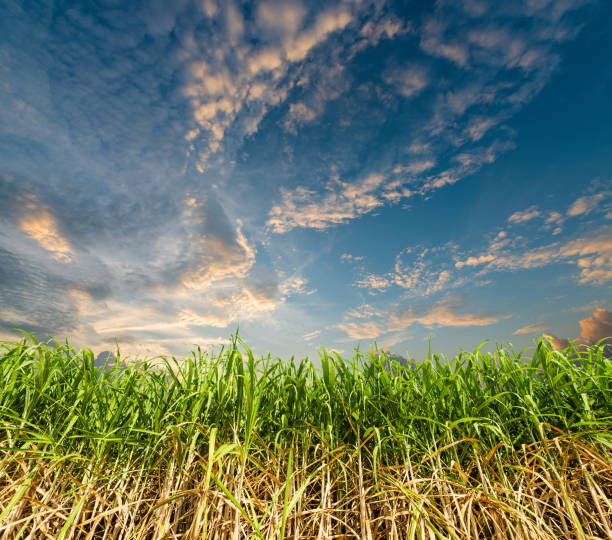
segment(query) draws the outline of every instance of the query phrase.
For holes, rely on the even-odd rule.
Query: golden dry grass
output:
[[[429,456],[416,456],[408,463],[373,468],[369,452],[316,449],[318,458],[304,463],[297,452],[280,458],[271,454],[267,460],[247,459],[243,466],[241,458],[230,447],[196,458],[179,472],[170,447],[165,460],[152,470],[123,471],[119,476],[107,465],[89,473],[73,459],[48,459],[33,451],[2,452],[0,487],[1,534],[3,538],[133,539],[330,538],[459,538],[573,539],[612,538],[612,463],[605,447],[585,443],[562,434],[499,458],[494,451],[480,456],[475,448],[471,466],[463,469],[455,462],[444,468],[440,459],[445,450]],[[472,441],[458,442],[469,447]]]

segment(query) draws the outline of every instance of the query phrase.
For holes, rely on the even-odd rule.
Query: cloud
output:
[[[206,300],[205,307],[183,309],[179,314],[179,320],[189,326],[198,326],[224,328],[235,322],[241,322],[256,319],[275,310],[279,302],[277,298],[277,284],[272,284],[267,288],[261,288],[245,285],[239,288],[235,287],[219,289],[208,294]]]
[[[301,89],[301,100],[289,104],[289,111],[285,118],[284,126],[286,131],[296,136],[298,127],[313,122],[324,114],[328,103],[338,98],[350,89],[350,78],[344,66],[340,51],[332,49],[330,53],[330,63],[320,65],[309,63],[303,67],[301,79],[297,82]]]
[[[352,21],[352,15],[343,5],[330,9],[318,15],[313,25],[302,32],[294,38],[287,40],[284,44],[284,52],[288,60],[292,62],[302,61],[312,49],[327,38],[329,34],[343,29]]]
[[[371,321],[357,322],[349,321],[351,322],[344,322],[337,325],[337,328],[345,332],[350,338],[359,340],[360,339],[372,339],[377,337],[385,332],[379,324]]]
[[[395,259],[394,271],[382,275],[368,274],[354,283],[355,286],[381,292],[393,286],[399,287],[406,290],[407,294],[414,296],[427,296],[447,288],[454,287],[460,285],[461,281],[451,282],[453,277],[451,271],[443,266],[447,265],[440,256],[445,246],[433,248],[422,248],[418,254],[411,248],[405,249],[399,252]]]
[[[599,307],[598,306],[592,316],[579,321],[581,329],[581,334],[573,340],[578,350],[583,349],[588,346],[594,346],[599,340],[605,340],[599,344],[604,346],[604,353],[608,355],[612,354],[612,311]],[[556,350],[561,350],[568,347],[570,340],[565,338],[560,338],[551,334],[542,334],[545,338],[549,339]],[[611,338],[606,340],[603,338]]]
[[[391,286],[392,282],[388,279],[384,277],[377,276],[373,274],[370,274],[362,279],[355,282],[355,286],[362,288],[367,288],[382,291]]]
[[[285,233],[297,227],[319,229],[324,229],[334,224],[339,224],[371,212],[384,204],[379,192],[385,178],[382,174],[372,174],[354,183],[344,182],[337,178],[330,180],[327,184],[327,194],[318,192],[301,187],[290,190],[280,187],[282,203],[271,208],[267,224],[275,233]]]
[[[428,328],[486,326],[497,323],[501,318],[510,318],[512,315],[495,315],[483,311],[473,312],[465,312],[462,308],[463,298],[455,296],[448,296],[437,301],[431,307],[421,306],[417,308],[410,307],[406,309],[399,308],[378,310],[366,305],[355,311],[345,313],[343,322],[336,326],[354,339],[377,338],[384,335],[404,330],[417,322]]]
[[[354,318],[358,319],[369,318],[376,316],[378,312],[374,307],[366,303],[365,303],[354,309],[349,311],[345,314],[347,318]]]
[[[548,229],[556,224],[556,227],[553,232],[553,236],[559,234],[562,230],[562,226],[565,220],[562,214],[556,211],[550,211],[548,216],[545,220],[544,228]]]
[[[584,237],[571,241],[560,247],[559,252],[560,257],[572,260],[581,268],[579,284],[591,283],[600,285],[612,280],[612,227],[603,227],[599,233],[592,234],[590,237]]]
[[[557,350],[561,350],[566,349],[569,345],[569,340],[564,338],[559,338],[551,334],[543,333],[543,337],[547,338],[552,344],[553,348]]]
[[[198,139],[194,141],[193,150],[198,156],[198,168],[202,172],[222,163],[221,156],[232,149],[244,138],[257,132],[261,122],[270,110],[283,105],[290,96],[292,87],[300,86],[306,89],[311,72],[317,76],[317,91],[309,93],[305,102],[289,103],[290,111],[285,120],[286,130],[295,134],[297,125],[312,121],[323,112],[325,102],[338,96],[346,87],[341,76],[343,60],[338,56],[342,48],[328,47],[317,52],[319,58],[309,59],[312,52],[338,32],[344,29],[353,19],[353,13],[344,3],[315,14],[312,23],[304,28],[302,23],[311,19],[303,3],[270,1],[259,4],[249,20],[232,3],[224,4],[224,27],[230,38],[227,42],[215,24],[210,26],[210,48],[195,47],[189,54],[187,79],[182,92],[191,102],[194,120],[199,131]],[[215,13],[216,21],[221,15],[220,11]]]
[[[395,37],[412,31],[412,24],[408,21],[404,21],[393,14],[386,14],[377,19],[370,19],[365,22],[360,31],[360,35],[365,37],[369,46],[375,46],[383,39],[392,39]],[[362,49],[360,41],[357,49]]]
[[[513,213],[508,219],[508,223],[518,224],[526,222],[531,220],[541,215],[541,212],[537,208],[537,206],[533,205],[526,210]]]
[[[256,19],[259,25],[263,27],[267,30],[272,30],[284,36],[294,36],[301,27],[306,11],[305,7],[299,2],[284,0],[282,1],[273,1],[263,2],[258,5]]]
[[[77,303],[69,291],[78,286],[61,272],[62,262],[55,263],[55,267],[50,267],[44,263],[44,257],[39,259],[31,254],[14,253],[0,247],[0,303],[2,310],[0,317],[0,327],[6,334],[12,333],[11,328],[21,328],[29,331],[33,331],[42,337],[49,332],[56,337],[61,333],[71,332],[79,326]],[[81,291],[83,295],[88,296],[85,292]]]
[[[479,255],[472,255],[455,261],[455,268],[460,269],[466,267],[483,267],[478,275],[493,271],[512,271],[520,269],[537,268],[557,263],[575,264],[580,270],[579,284],[585,284],[589,283],[599,285],[606,283],[612,279],[612,229],[608,225],[579,238],[562,243],[557,242],[547,245],[532,247],[523,251],[518,251],[514,245],[521,237],[500,244],[497,240],[491,242],[489,248]]]
[[[245,276],[255,262],[255,250],[250,246],[240,228],[240,221],[235,228],[229,220],[219,203],[212,197],[208,197],[198,213],[191,219],[193,227],[190,236],[191,256],[182,273],[182,283],[189,289],[204,289],[214,282],[229,278],[240,278]]]
[[[567,212],[567,216],[573,217],[581,215],[586,215],[592,212],[596,208],[600,201],[604,200],[608,194],[606,191],[605,193],[599,193],[594,195],[581,197],[574,202],[570,207]]]
[[[315,330],[313,331],[303,335],[302,338],[307,341],[308,341],[312,340],[316,338],[321,334],[321,330]]]
[[[463,302],[460,297],[450,297],[438,301],[427,313],[419,313],[411,308],[405,310],[393,312],[389,319],[390,327],[396,330],[402,329],[408,327],[417,322],[429,328],[444,327],[457,327],[486,326],[497,323],[501,316],[489,314],[483,311],[469,313],[462,313],[458,310]],[[504,315],[503,318],[507,318],[512,315]]]
[[[486,263],[495,261],[496,257],[492,254],[484,254],[486,255],[474,256],[469,256],[466,260],[462,261],[457,261],[455,264],[456,267],[460,269],[466,266],[470,267],[473,266],[479,266]]]
[[[429,83],[429,77],[426,69],[418,65],[412,65],[394,69],[386,73],[383,77],[386,84],[394,86],[399,93],[406,98],[410,98],[419,94]]]
[[[67,263],[71,262],[74,254],[71,246],[67,239],[61,234],[59,225],[57,220],[50,208],[40,205],[35,196],[31,195],[21,200],[21,214],[18,224],[20,229],[39,244],[42,248],[50,252],[52,257],[57,260]]]
[[[388,201],[394,202],[412,196],[412,191],[402,187],[405,180],[396,178],[391,180],[388,176],[378,173],[374,173],[359,180],[352,182],[342,182],[337,175],[327,182],[322,193],[302,186],[290,190],[280,187],[282,203],[271,207],[267,224],[275,233],[285,233],[297,227],[317,229],[322,229],[357,218],[382,206]],[[447,184],[455,183],[463,177],[476,171],[485,163],[491,163],[497,154],[513,145],[508,142],[494,141],[490,146],[477,148],[469,152],[463,152],[454,158],[460,165],[442,173],[428,177],[426,182],[420,190],[422,194]],[[433,160],[410,161],[406,166],[394,166],[394,175],[401,175],[408,171],[411,176],[410,181],[414,181],[414,177],[433,167]]]
[[[538,333],[548,328],[548,325],[540,323],[528,325],[518,329],[513,332],[514,335],[529,333]]]
[[[307,290],[306,285],[308,284],[308,280],[306,278],[299,276],[292,276],[283,281],[280,285],[279,288],[280,293],[288,296],[294,294],[304,294],[309,295],[314,293],[314,290]]]
[[[477,141],[481,139],[488,131],[498,123],[498,119],[491,117],[484,117],[474,116],[469,122],[465,130],[467,134],[472,141]]]
[[[2,329],[19,326],[57,334],[68,332],[84,342],[105,343],[114,336],[170,352],[193,340],[220,339],[207,333],[210,327],[223,328],[235,321],[264,319],[293,295],[313,294],[305,277],[293,267],[284,274],[268,263],[261,218],[275,233],[300,228],[322,229],[376,212],[383,207],[461,180],[512,147],[504,121],[537,93],[554,69],[557,45],[571,37],[571,25],[555,14],[559,6],[541,5],[534,23],[512,8],[488,7],[492,23],[468,34],[464,17],[440,1],[417,25],[385,6],[343,1],[323,9],[300,1],[264,1],[247,10],[243,3],[203,0],[195,6],[180,0],[169,7],[158,1],[145,8],[129,3],[119,11],[100,4],[88,11],[73,9],[55,13],[52,25],[43,6],[14,7],[5,42],[4,81],[0,88],[4,168],[0,175]],[[386,280],[410,294],[434,292],[453,285],[453,269],[438,265],[409,265],[404,256],[394,271],[369,278],[372,285]],[[609,270],[609,256],[595,251],[574,253],[587,280],[603,279]],[[240,169],[249,153],[263,155],[270,166],[255,182]],[[366,47],[372,47],[372,84],[363,84],[360,69]],[[250,199],[255,190],[268,203],[283,184],[272,210]],[[418,94],[419,108],[411,111],[411,129],[405,129],[405,109]],[[285,148],[308,163],[308,168],[282,158]],[[385,149],[380,142],[381,126],[394,137]],[[465,8],[465,17],[475,17],[478,10]],[[515,51],[507,45],[522,41],[525,46]],[[423,50],[405,56],[416,42]],[[378,62],[383,53],[398,63]],[[300,129],[321,119],[315,130]]]
[[[414,161],[406,165],[396,165],[392,171],[396,174],[402,174],[407,173],[411,175],[416,175],[424,172],[436,166],[436,162],[432,159],[422,159],[424,160]]]
[[[602,339],[607,338],[612,338],[612,312],[603,308],[598,307],[592,316],[581,320],[579,324],[581,328],[581,337],[588,343],[593,344]]]
[[[421,30],[421,48],[430,54],[436,56],[449,60],[461,67],[466,67],[468,63],[469,54],[467,46],[457,40],[449,40],[444,37],[445,30],[445,26],[440,19],[431,18],[426,22]]]
[[[364,256],[355,256],[351,254],[347,253],[343,253],[340,258],[344,262],[360,262],[364,260]]]

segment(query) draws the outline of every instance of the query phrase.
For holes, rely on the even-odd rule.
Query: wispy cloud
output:
[[[343,253],[340,258],[344,262],[360,262],[364,260],[364,256],[355,256],[349,253]]]
[[[321,330],[315,330],[313,331],[303,335],[302,338],[307,341],[308,341],[312,340],[316,338],[321,334]]]
[[[418,65],[413,65],[400,68],[395,68],[390,70],[383,76],[383,80],[389,85],[393,86],[400,94],[406,98],[410,98],[419,94],[429,83],[429,76],[426,69],[422,66]]]
[[[540,216],[541,212],[538,210],[537,206],[534,205],[523,211],[519,211],[514,213],[508,218],[508,222],[512,224],[518,224],[526,222]]]
[[[463,299],[459,296],[448,296],[436,301],[433,305],[403,308],[397,306],[392,309],[377,310],[373,309],[361,309],[345,313],[344,320],[337,327],[354,339],[371,339],[390,334],[394,334],[404,330],[417,323],[429,328],[452,327],[473,327],[493,325],[501,319],[506,319],[512,316],[508,314],[497,315],[482,311],[470,312],[465,310],[463,306]]]
[[[470,312],[464,312],[462,308],[462,297],[447,297],[437,302],[429,311],[422,313],[412,308],[393,312],[389,320],[390,324],[393,329],[402,329],[408,327],[417,322],[429,328],[444,327],[455,327],[488,326],[496,323],[502,318],[508,318],[512,315],[496,315],[490,314],[484,311]]]
[[[380,188],[386,178],[380,174],[372,174],[355,183],[343,182],[337,177],[329,181],[323,193],[301,187],[291,190],[281,189],[282,203],[272,207],[267,224],[274,232],[281,233],[287,232],[296,227],[304,227],[316,229],[323,229],[332,224],[339,224],[371,212],[385,203],[380,194]]]
[[[367,273],[361,278],[354,282],[355,286],[381,292],[393,286],[403,289],[411,296],[428,296],[447,288],[460,285],[463,281],[457,280],[453,282],[453,274],[448,260],[444,260],[444,252],[448,246],[440,246],[442,247],[417,249],[407,248],[399,252],[396,257],[393,271],[380,275]]]
[[[529,325],[525,326],[518,329],[513,332],[514,335],[517,335],[529,333],[537,333],[547,329],[549,325],[541,323],[536,323]]]
[[[479,254],[455,259],[455,267],[459,269],[470,267],[483,267],[478,275],[493,271],[514,271],[520,269],[537,268],[556,263],[575,264],[580,270],[579,284],[602,284],[612,280],[612,229],[604,226],[581,237],[563,242],[556,242],[545,245],[533,246],[527,249],[517,246],[519,239],[523,245],[525,240],[521,237],[511,239],[505,232],[501,242],[499,235],[490,244],[488,249]],[[512,214],[508,220],[509,223],[521,223],[538,217],[542,213],[533,205],[526,210]],[[559,212],[551,211],[546,219],[545,225],[561,224],[564,218]]]

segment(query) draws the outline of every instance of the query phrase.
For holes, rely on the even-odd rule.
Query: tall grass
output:
[[[257,359],[238,337],[217,354],[203,354],[199,348],[184,360],[164,358],[127,362],[96,368],[92,350],[75,351],[68,342],[40,343],[30,336],[20,342],[3,342],[0,363],[0,535],[7,538],[480,538],[579,538],[612,537],[612,359],[605,357],[603,345],[579,354],[571,347],[561,352],[552,350],[549,343],[540,340],[531,356],[497,347],[496,354],[463,353],[449,363],[430,355],[414,370],[396,363],[390,370],[387,357],[372,350],[347,359],[321,351],[321,370],[307,360],[286,362],[268,357]]]

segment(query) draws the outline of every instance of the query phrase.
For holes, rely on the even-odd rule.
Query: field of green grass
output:
[[[40,343],[28,336],[22,342],[0,343],[0,538],[122,539],[211,538],[501,538],[612,538],[612,359],[605,357],[602,345],[579,353],[571,347],[558,353],[545,340],[518,354],[498,346],[495,354],[462,354],[449,363],[430,355],[412,370],[395,363],[391,370],[384,354],[356,352],[351,360],[321,351],[319,370],[309,361],[284,362],[270,356],[257,360],[238,337],[216,355],[196,350],[186,359],[162,358],[113,364],[96,368],[92,350],[75,351],[68,343]]]

